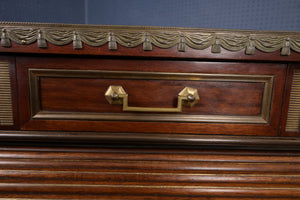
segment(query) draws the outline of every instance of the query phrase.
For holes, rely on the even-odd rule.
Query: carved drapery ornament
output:
[[[179,52],[184,52],[187,46],[193,49],[202,50],[211,47],[211,53],[220,53],[222,48],[231,51],[239,51],[245,48],[245,53],[249,55],[255,54],[256,49],[266,53],[281,50],[281,55],[290,55],[291,50],[300,53],[300,32],[258,31],[228,30],[217,30],[207,29],[185,28],[156,27],[120,26],[107,26],[77,25],[57,24],[0,22],[1,46],[9,48],[11,45],[11,41],[21,45],[28,45],[36,42],[38,47],[43,48],[47,48],[47,42],[58,46],[66,45],[72,42],[74,49],[82,49],[82,43],[95,47],[101,46],[107,43],[110,50],[117,50],[117,46],[120,45],[129,48],[136,47],[142,44],[145,51],[152,51],[152,45],[161,48],[170,48],[176,46]]]

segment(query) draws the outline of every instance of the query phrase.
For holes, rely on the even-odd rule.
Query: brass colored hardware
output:
[[[300,70],[295,70],[294,72],[292,86],[291,90],[288,114],[285,131],[290,132],[296,132],[300,131]]]
[[[5,62],[0,62],[0,126],[5,125],[9,125],[7,126],[13,125],[13,113],[12,104],[11,87],[9,71],[9,63]]]
[[[118,105],[122,105],[124,100],[123,101],[123,97],[127,96],[127,94],[124,89],[120,86],[109,86],[109,87],[106,92],[105,95],[106,100],[111,104]]]
[[[122,86],[118,86],[110,85],[105,94],[105,97],[110,104],[121,105],[123,105],[123,111],[145,112],[182,112],[182,106],[191,107],[193,106],[199,101],[199,97],[197,89],[189,87],[185,87],[178,95],[178,99],[177,106],[176,108],[171,108],[149,107],[134,107],[128,106],[128,95]]]

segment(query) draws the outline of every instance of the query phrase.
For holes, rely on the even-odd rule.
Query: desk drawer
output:
[[[281,108],[286,68],[283,64],[230,63],[183,61],[136,60],[116,59],[87,59],[65,58],[19,58],[17,62],[19,85],[23,88],[19,90],[21,97],[20,103],[22,130],[54,130],[79,131],[130,132],[183,133],[204,134],[260,135],[277,135],[279,125],[280,115],[272,113],[278,112]]]

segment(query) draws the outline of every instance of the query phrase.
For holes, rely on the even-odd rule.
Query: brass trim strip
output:
[[[179,122],[196,122],[219,123],[239,123],[262,124],[268,123],[270,114],[273,83],[274,76],[270,75],[251,75],[229,74],[218,74],[196,73],[181,73],[159,72],[118,71],[86,70],[46,69],[35,69],[31,68],[28,70],[29,76],[30,102],[31,115],[32,119],[55,119],[68,120],[72,119],[85,120],[102,120],[125,121],[156,121]],[[179,80],[202,81],[210,81],[245,82],[264,83],[264,88],[261,112],[261,116],[237,116],[215,115],[195,115],[173,114],[156,114],[134,113],[100,113],[78,112],[49,112],[41,110],[40,106],[39,81],[40,77],[49,77],[88,78],[131,79],[163,80]]]
[[[5,62],[0,62],[0,126],[5,125],[3,126],[8,125],[8,126],[13,125],[13,115],[12,104],[11,89],[10,80],[9,67],[9,63]]]
[[[127,121],[158,121],[181,122],[195,122],[218,123],[246,123],[265,124],[268,122],[260,116],[237,116],[215,115],[201,115],[167,114],[151,114],[151,118],[149,114],[137,113],[126,113],[110,114],[106,113],[104,114],[100,113],[76,112],[57,112],[39,111],[31,118],[36,119],[44,120],[51,119],[56,119],[67,120],[65,119],[74,120],[92,120]]]
[[[292,85],[290,97],[289,107],[287,120],[286,123],[286,127],[285,131],[290,132],[298,132],[300,129],[300,70],[294,70],[293,80]]]

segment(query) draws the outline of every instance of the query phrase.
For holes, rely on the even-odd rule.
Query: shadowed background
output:
[[[17,21],[38,22],[61,23],[90,24],[121,25],[171,26],[188,27],[241,29],[270,30],[300,31],[300,0],[184,0],[87,0],[50,0],[46,1],[36,0],[0,0],[0,21]]]

